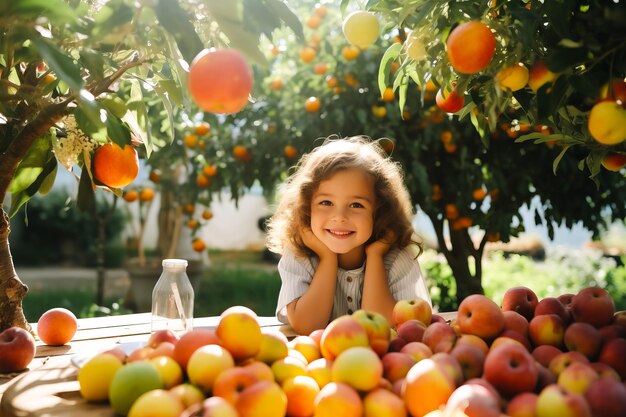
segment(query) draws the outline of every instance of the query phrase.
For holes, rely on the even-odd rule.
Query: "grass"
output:
[[[218,315],[227,308],[234,305],[244,305],[252,309],[260,316],[273,316],[280,287],[280,279],[274,262],[263,262],[261,253],[252,251],[211,251],[211,267],[205,271],[195,294],[194,317]],[[109,297],[105,299],[104,306],[98,306],[94,304],[96,298],[95,287],[91,289],[83,287],[62,289],[54,288],[40,288],[30,290],[23,302],[24,313],[29,322],[36,322],[41,315],[50,308],[61,307],[69,309],[79,317],[91,317],[99,315],[124,314],[133,312],[123,306],[123,300]]]

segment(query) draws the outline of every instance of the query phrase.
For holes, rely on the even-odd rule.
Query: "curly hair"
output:
[[[373,179],[376,206],[374,212],[373,232],[367,244],[383,238],[388,231],[393,231],[396,239],[392,246],[403,248],[410,244],[416,244],[421,252],[421,246],[413,238],[413,229],[411,221],[414,213],[410,197],[404,183],[403,173],[399,164],[389,158],[377,140],[373,141],[364,135],[340,139],[332,136],[325,139],[324,143],[303,156],[295,167],[295,172],[286,180],[277,209],[268,222],[267,247],[275,253],[281,253],[286,246],[300,256],[308,256],[315,255],[304,244],[300,235],[300,229],[311,226],[311,200],[320,183],[342,170],[360,169],[369,174]]]

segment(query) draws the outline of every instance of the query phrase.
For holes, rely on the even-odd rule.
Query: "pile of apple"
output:
[[[363,310],[337,318],[325,328],[288,340],[282,333],[261,331],[253,311],[239,305],[223,312],[215,330],[196,329],[179,337],[168,331],[153,332],[147,344],[127,356],[117,348],[97,355],[80,369],[78,378],[83,396],[90,401],[109,401],[115,413],[137,417],[153,416],[258,417],[361,417],[446,416],[463,417],[618,417],[626,414],[626,312],[616,313],[613,300],[605,290],[593,287],[583,289],[578,294],[538,299],[533,291],[525,287],[514,287],[505,292],[501,306],[483,295],[472,295],[461,301],[456,319],[448,323],[422,299],[398,301],[394,308],[391,324],[380,314]]]

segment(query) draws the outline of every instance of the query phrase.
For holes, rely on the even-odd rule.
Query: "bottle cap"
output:
[[[188,261],[184,259],[164,259],[162,262],[162,266],[165,268],[169,268],[182,269],[186,268],[188,264]]]

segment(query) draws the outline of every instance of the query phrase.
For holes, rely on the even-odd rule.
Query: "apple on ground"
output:
[[[287,396],[280,386],[274,382],[263,380],[255,383],[247,387],[240,392],[235,405],[240,417],[256,417],[264,415],[271,416],[282,416],[286,415],[287,405]]]
[[[534,316],[530,321],[529,326],[529,332],[530,338],[534,346],[543,345],[551,345],[560,348],[563,346],[563,341],[565,329],[564,323],[558,315],[552,314]]]
[[[360,346],[365,347],[369,347],[369,338],[366,330],[360,322],[350,315],[344,315],[335,319],[329,323],[322,334],[320,345],[322,356],[332,361],[343,351],[351,347]]]
[[[509,401],[506,408],[506,415],[510,417],[533,417],[537,414],[535,412],[538,395],[532,392],[524,392],[519,394],[518,394]]]
[[[573,299],[571,308],[573,320],[577,322],[583,322],[588,323],[597,328],[605,326],[612,323],[615,312],[615,305],[613,300],[609,293],[604,289],[597,287],[588,287],[579,291]]]
[[[397,352],[388,352],[382,357],[383,371],[383,375],[388,381],[392,383],[405,377],[409,370],[418,361],[407,353]]]
[[[471,344],[466,343],[464,344],[457,344],[450,353],[457,361],[461,367],[464,381],[474,378],[477,378],[481,376],[483,372],[484,363],[486,355],[481,349]]]
[[[381,357],[388,351],[391,337],[391,328],[389,323],[383,315],[377,312],[360,309],[354,312],[351,316],[355,319],[364,327],[367,333],[370,347]]]
[[[0,373],[7,373],[20,371],[27,368],[34,357],[36,352],[35,341],[32,335],[26,330],[22,328],[14,326],[7,329],[0,333]]]
[[[544,388],[539,394],[537,399],[536,408],[537,417],[553,417],[557,416],[580,417],[591,417],[591,413],[587,402],[584,397],[580,394],[570,392],[556,384],[551,384]]]
[[[485,359],[483,377],[495,387],[502,396],[510,398],[522,392],[533,390],[537,382],[537,370],[534,359],[530,353],[521,345],[511,343],[502,345],[490,350]]]
[[[599,376],[595,370],[588,364],[580,362],[574,362],[562,371],[558,377],[557,384],[568,390],[568,391],[583,394],[587,388],[591,383],[599,378]]]
[[[504,327],[504,317],[503,312],[497,304],[487,297],[481,294],[472,294],[461,301],[458,309],[457,322],[462,334],[473,334],[487,340],[497,337],[502,331]]]
[[[367,393],[363,399],[363,406],[364,412],[363,417],[405,417],[408,415],[402,398],[391,391],[383,388],[377,388]]]
[[[467,384],[459,387],[454,391],[448,400],[444,410],[444,415],[455,415],[460,412],[465,416],[470,417],[500,417],[501,413],[500,408],[500,399],[499,395],[495,395],[486,388],[480,385],[472,384]]]
[[[357,391],[353,388],[346,384],[341,383],[331,382],[321,389],[315,400],[315,417],[363,417],[363,403]]]
[[[441,323],[433,323],[427,327],[423,334],[422,341],[425,344],[430,348],[433,353],[444,352],[446,353],[451,351],[454,346],[458,336],[454,329],[447,324]]]
[[[400,350],[400,352],[406,354],[410,356],[417,362],[421,361],[420,360],[432,357],[433,353],[431,349],[425,344],[421,342],[410,342],[403,346]]]
[[[584,394],[593,416],[612,417],[619,417],[623,416],[626,409],[626,386],[619,381],[609,378],[600,378],[590,384]]]
[[[591,360],[597,357],[602,344],[600,333],[595,327],[587,323],[581,322],[573,322],[565,329],[564,338],[564,344],[568,351],[577,351],[581,353]]]
[[[320,387],[314,379],[308,376],[297,376],[283,382],[282,388],[287,398],[287,415],[291,417],[308,417],[313,415],[315,410],[314,408],[315,398],[320,391]]]
[[[431,323],[432,315],[432,306],[424,299],[418,297],[410,300],[400,300],[396,302],[392,311],[392,325],[397,329],[399,325],[408,320],[413,319],[417,319],[427,326]]]
[[[456,388],[456,384],[444,367],[431,358],[416,363],[409,371],[405,379],[404,400],[406,406],[409,412],[412,416],[423,416],[432,411],[436,410],[445,405],[449,398]],[[427,391],[428,395],[424,395]]]
[[[527,287],[523,286],[515,286],[517,287],[512,287],[506,290],[503,296],[502,303],[502,311],[514,311],[520,314],[530,321],[534,315],[534,310],[538,302],[538,298],[534,291]]]
[[[331,370],[332,374],[331,378],[333,382],[344,383],[359,391],[368,391],[378,386],[381,382],[383,375],[383,363],[377,354],[369,347],[356,346],[345,350],[338,355],[333,362]]]

